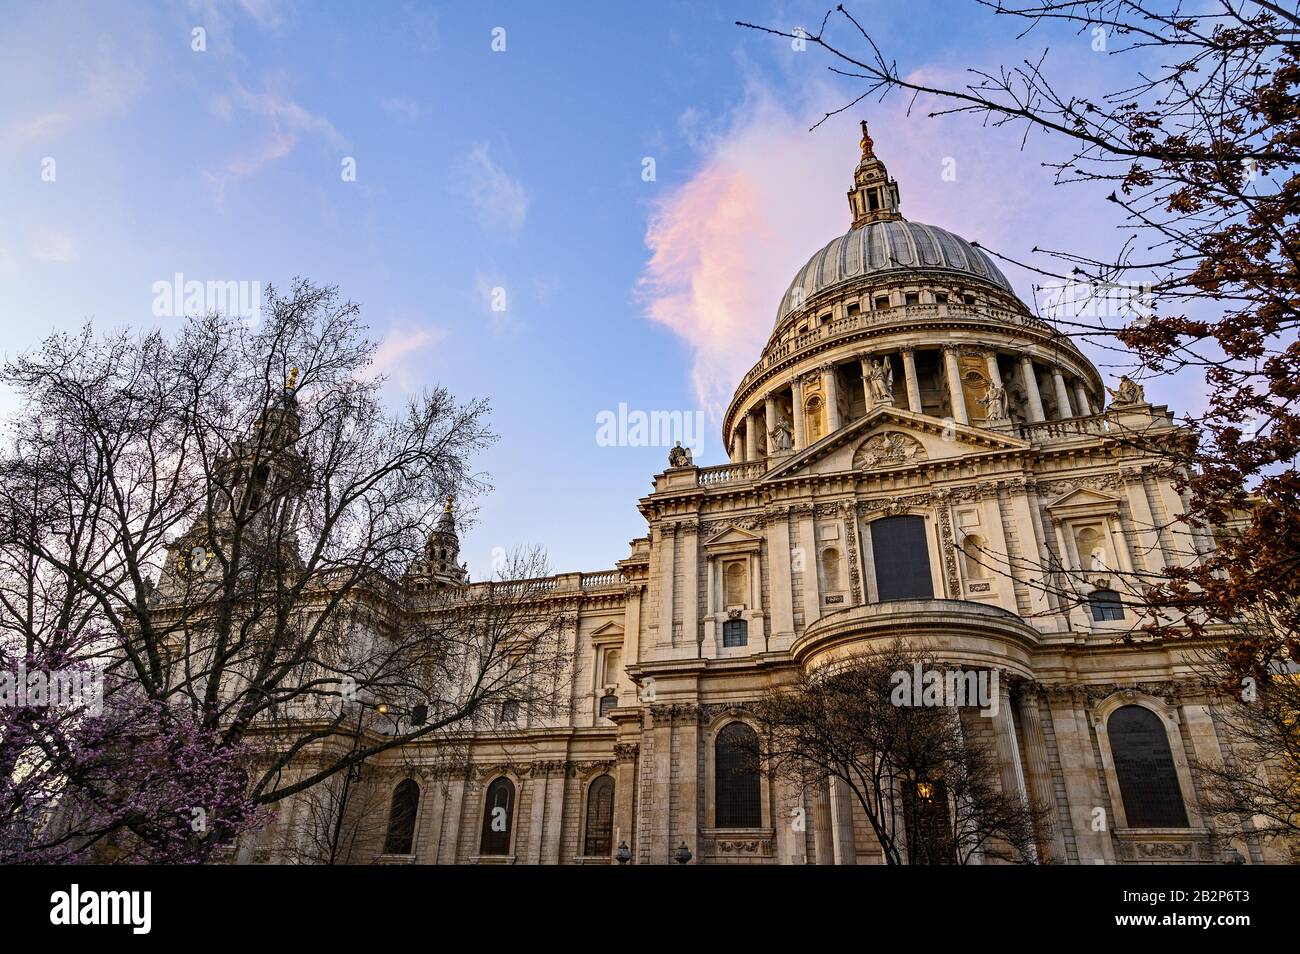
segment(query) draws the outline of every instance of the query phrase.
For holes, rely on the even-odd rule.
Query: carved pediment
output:
[[[882,406],[774,466],[761,480],[770,482],[809,472],[836,473],[851,471],[869,471],[918,465],[945,458],[990,451],[1018,451],[1028,449],[1028,441],[980,427],[964,425],[890,406]]]
[[[873,470],[886,467],[905,466],[927,458],[927,453],[920,441],[905,432],[897,430],[886,430],[873,435],[862,442],[854,453],[852,461],[854,470]]]

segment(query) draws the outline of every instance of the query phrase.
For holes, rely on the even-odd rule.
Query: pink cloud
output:
[[[1128,232],[1102,188],[1053,185],[1054,172],[1043,163],[1061,159],[1069,143],[1037,133],[1022,144],[1022,127],[988,128],[973,116],[927,117],[940,104],[924,96],[911,104],[902,95],[863,104],[808,132],[815,119],[853,99],[843,91],[817,81],[788,96],[752,84],[742,105],[714,130],[698,114],[683,115],[683,134],[700,153],[699,167],[687,180],[654,203],[645,239],[650,254],[637,288],[647,316],[682,338],[692,351],[691,380],[700,405],[716,417],[722,413],[742,375],[755,363],[773,327],[777,304],[792,278],[814,253],[850,226],[846,195],[858,155],[859,119],[868,118],[876,152],[900,184],[902,213],[906,218],[943,227],[996,253],[1059,271],[1061,263],[1033,251],[1035,246],[1100,256],[1112,255]],[[1181,409],[1202,404],[1201,387],[1185,375],[1156,382],[1155,389]],[[1022,300],[1033,309],[1036,284],[1047,280],[1027,270],[998,261]],[[1107,378],[1115,378],[1127,359],[1079,340]],[[961,86],[965,76],[930,65],[911,74],[921,81]],[[1081,54],[1057,66],[1076,65]]]
[[[654,205],[645,240],[651,254],[638,285],[648,317],[682,337],[693,349],[692,380],[698,400],[712,414],[719,416],[740,377],[756,361],[773,325],[777,303],[794,273],[815,250],[848,226],[845,192],[856,150],[840,136],[808,135],[804,122],[761,93],[711,144],[697,173]]]

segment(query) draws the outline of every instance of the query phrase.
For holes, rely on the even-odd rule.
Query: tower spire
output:
[[[899,192],[897,182],[890,178],[885,165],[874,153],[874,141],[869,134],[867,121],[860,120],[861,138],[860,142],[861,156],[854,173],[854,186],[848,193],[853,228],[859,228],[872,222],[898,220],[902,218],[899,209]]]

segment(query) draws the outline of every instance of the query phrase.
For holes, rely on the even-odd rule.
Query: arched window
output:
[[[723,647],[739,647],[747,645],[747,620],[741,619],[728,619],[723,622]]]
[[[1088,599],[1093,621],[1123,620],[1125,616],[1122,599],[1116,591],[1110,590],[1096,590],[1089,595]]]
[[[810,445],[819,440],[825,433],[823,422],[823,403],[820,396],[813,395],[805,404],[805,422],[806,444]]]
[[[384,850],[386,854],[408,855],[412,853],[414,833],[420,795],[419,785],[413,779],[406,779],[395,787],[392,797]]]
[[[978,536],[973,534],[967,534],[962,543],[965,573],[967,580],[980,580],[988,578],[988,571],[987,560],[982,539]]]
[[[874,521],[870,525],[878,601],[902,599],[928,599],[934,597],[924,519],[917,516],[893,516]]]
[[[840,558],[838,550],[834,548],[827,548],[822,555],[822,565],[825,584],[826,589],[832,591],[840,589],[841,585],[840,578]]]
[[[604,695],[599,702],[599,714],[602,718],[607,717],[609,712],[617,706],[618,700],[616,695]]]
[[[613,815],[615,782],[609,775],[601,775],[592,782],[588,789],[587,810],[583,854],[587,856],[608,856],[612,850]]]
[[[509,855],[511,842],[515,788],[509,778],[499,777],[489,785],[487,792],[480,847],[480,855]]]
[[[735,722],[729,724],[719,732],[715,745],[715,804],[716,828],[756,828],[761,826],[761,788],[756,759],[758,741],[756,732],[744,723]]]
[[[1114,710],[1107,722],[1107,733],[1128,827],[1186,828],[1189,824],[1165,726],[1160,717],[1144,706],[1130,705]]]

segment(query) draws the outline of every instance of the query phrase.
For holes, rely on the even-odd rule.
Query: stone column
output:
[[[1028,355],[1023,355],[1020,360],[1022,382],[1027,395],[1028,411],[1031,422],[1041,422],[1045,420],[1045,415],[1032,362],[1032,358]]]
[[[812,806],[812,819],[814,839],[815,863],[819,865],[835,865],[829,790],[827,781],[823,779],[814,784],[814,796]]]
[[[520,801],[522,805],[524,791],[528,793],[530,807],[527,845],[519,845],[517,832],[515,855],[530,864],[541,864],[544,848],[544,830],[547,790],[546,765],[542,763],[533,766],[530,774],[523,781],[523,787],[520,794]]]
[[[464,813],[464,797],[467,781],[464,777],[457,777],[448,780],[442,836],[439,841],[435,859],[437,864],[452,865],[458,862],[458,847],[462,817]]]
[[[1073,416],[1070,404],[1069,396],[1063,374],[1059,367],[1053,367],[1052,373],[1058,407],[1058,419],[1065,419]]]
[[[798,519],[798,532],[799,546],[803,553],[803,615],[805,628],[820,618],[820,592],[818,575],[819,561],[816,548],[815,527],[811,508],[807,508],[805,512],[800,513]],[[841,557],[841,572],[847,571],[847,553]]]
[[[746,462],[754,461],[758,458],[757,435],[755,423],[755,416],[753,412],[747,412],[743,418],[745,427],[744,458]]]
[[[834,364],[829,363],[822,368],[824,380],[824,388],[826,395],[828,422],[828,433],[838,430],[841,425],[839,402],[838,377]]]
[[[1080,415],[1091,415],[1095,413],[1082,382],[1076,381],[1075,386],[1075,395]]]
[[[681,524],[680,543],[683,569],[682,600],[683,645],[694,650],[698,656],[700,634],[698,607],[699,602],[698,565],[699,550],[698,539],[699,523],[694,520]]]
[[[1027,804],[1029,802],[1011,705],[1009,679],[1006,673],[1000,673],[998,683],[998,708],[992,719],[1003,790],[1003,794],[1018,797]]]
[[[653,755],[651,804],[644,809],[650,811],[649,845],[642,845],[642,850],[648,852],[649,863],[661,865],[670,864],[672,851],[676,846],[671,843],[670,811],[672,787],[672,706],[660,704],[650,707],[650,714],[653,725]]]
[[[833,777],[829,778],[831,826],[833,835],[834,863],[838,865],[856,865],[857,861],[852,812],[852,794],[841,779]]]
[[[792,384],[793,447],[795,451],[801,450],[805,445],[803,405],[803,394],[802,383],[799,377],[795,377]]]
[[[634,812],[637,777],[637,762],[639,747],[638,743],[617,743],[614,748],[616,763],[615,773],[614,846],[616,851],[620,842],[626,842],[635,860],[637,854],[635,840],[635,823]]]
[[[773,580],[784,581],[785,585],[773,585],[769,588],[771,628],[768,635],[785,641],[784,645],[788,646],[794,632],[792,592],[789,582],[791,578],[791,543],[789,529],[788,508],[781,506],[772,508],[767,515],[767,534],[769,569]],[[759,607],[760,595],[756,586],[753,598],[754,609]]]
[[[775,449],[772,443],[773,439],[772,435],[776,428],[777,422],[777,415],[776,396],[773,392],[765,396],[764,403],[767,455],[771,457]]]
[[[1166,565],[1165,555],[1161,544],[1154,514],[1150,506],[1141,470],[1134,468],[1125,468],[1121,473],[1125,494],[1128,501],[1140,552],[1145,568],[1155,573],[1161,573]]]
[[[945,346],[943,352],[945,371],[953,417],[958,423],[965,424],[969,423],[960,376],[956,348],[952,346]]]
[[[992,384],[999,387],[1003,386],[1003,381],[1001,376],[997,358],[997,351],[989,350],[985,352],[986,367],[989,379]]]
[[[702,860],[699,838],[698,797],[697,787],[700,783],[699,773],[695,770],[698,764],[700,712],[696,705],[680,705],[674,707],[674,731],[677,740],[679,775],[673,786],[677,816],[670,841],[670,850],[674,849],[684,840],[693,855],[693,862],[699,864]]]
[[[1083,695],[1069,689],[1048,689],[1049,706],[1056,739],[1064,783],[1068,794],[1070,817],[1082,864],[1114,862],[1114,850],[1110,832],[1114,823],[1110,806],[1103,801],[1096,759],[1094,755]],[[1104,827],[1097,831],[1100,821],[1104,821]]]
[[[915,365],[915,349],[907,347],[901,350],[902,355],[908,406],[909,410],[915,413],[922,413],[922,405]]]
[[[738,426],[733,432],[730,451],[730,461],[733,463],[743,462],[744,458],[743,449],[743,437]]]
[[[1039,833],[1039,845],[1043,863],[1064,863],[1066,856],[1063,839],[1056,820],[1056,802],[1039,707],[1039,692],[1034,686],[1024,686],[1018,694],[1017,702],[1024,738],[1026,779],[1030,795],[1035,805],[1047,807],[1049,814]]]
[[[1036,485],[1031,482],[1016,482],[1011,491],[1009,498],[1013,511],[1024,560],[1030,569],[1036,561],[1039,573],[1034,574],[1031,569],[1026,571],[1026,583],[1029,587],[1032,611],[1035,618],[1045,621],[1051,612],[1053,604],[1048,594],[1052,581],[1052,562],[1045,531],[1042,524]]]
[[[810,823],[806,817],[807,807],[804,802],[803,791],[798,783],[782,778],[774,778],[770,781],[774,791],[775,813],[773,824],[775,831],[775,848],[778,865],[802,865],[807,864],[806,830]],[[794,823],[801,814],[804,823],[797,827]]]
[[[659,535],[660,554],[657,554],[659,567],[658,581],[659,621],[658,644],[667,647],[673,645],[673,623],[674,617],[673,594],[675,563],[676,525],[665,523],[660,526]]]

